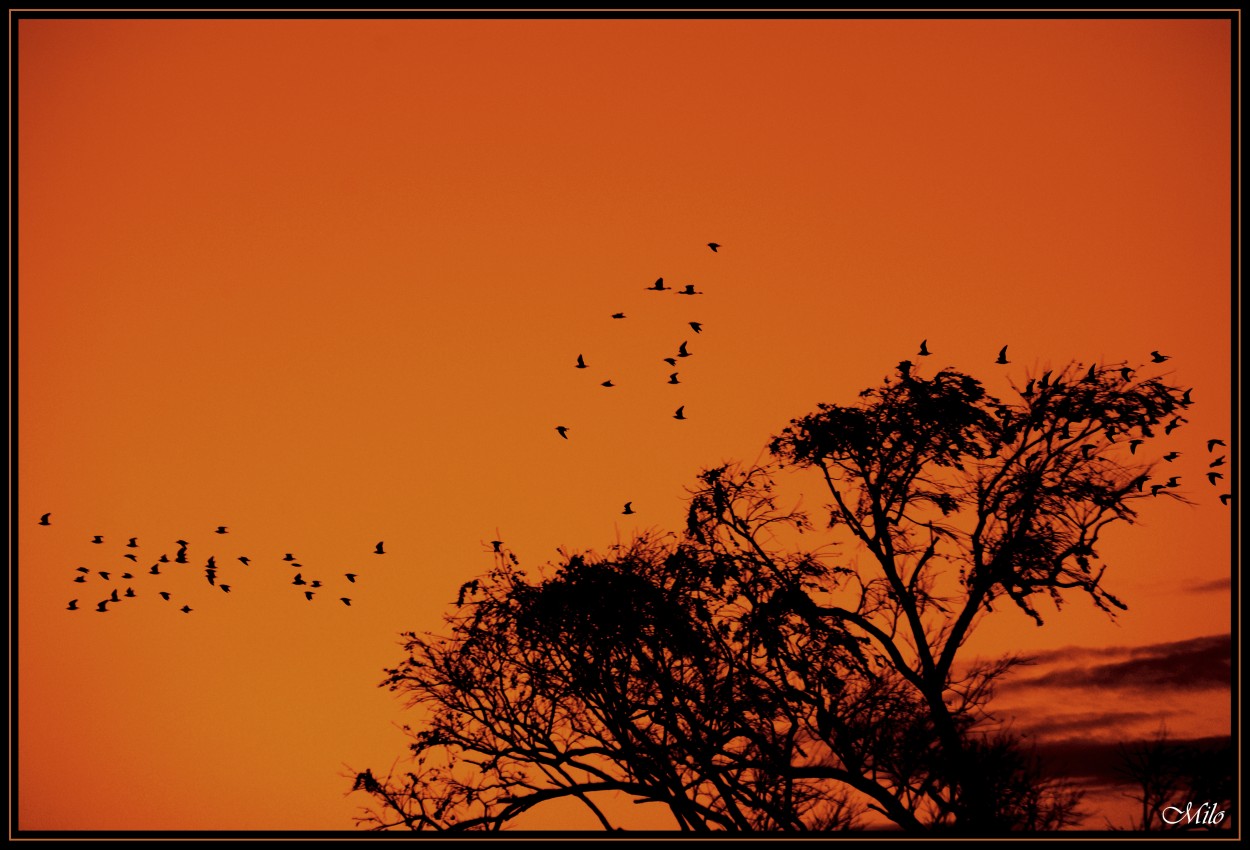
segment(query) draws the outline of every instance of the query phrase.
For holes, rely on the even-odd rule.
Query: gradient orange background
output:
[[[1142,362],[1160,348],[1177,383],[1195,388],[1187,427],[1168,438],[1193,505],[1148,504],[1141,525],[1108,535],[1108,586],[1131,606],[1115,623],[1079,598],[1040,628],[1008,609],[986,621],[968,652],[1138,645],[1228,632],[1230,571],[1230,516],[1204,478],[1207,437],[1230,439],[1230,21],[595,20],[191,21],[22,20],[18,31],[19,255],[19,826],[24,829],[348,829],[364,798],[348,795],[347,768],[385,771],[404,751],[402,702],[377,687],[405,629],[438,631],[460,584],[489,568],[496,535],[534,568],[564,547],[601,549],[641,528],[681,529],[684,491],[700,467],[757,456],[770,436],[821,401],[851,403],[929,339],[929,371],[948,365],[973,372],[997,392],[1068,359]],[[74,566],[123,571],[126,538],[138,536],[141,570],[186,538],[191,565],[164,585],[196,610],[185,616],[154,595],[156,578],[136,576],[137,598],[100,617],[105,583],[73,584]],[[1229,733],[1228,700],[1154,693],[1148,700],[1177,736]],[[327,593],[309,603],[290,583],[287,551],[336,591],[349,568],[361,575],[349,610]],[[525,821],[537,827],[594,827],[575,808]],[[230,575],[230,596],[203,582],[201,564],[211,553]],[[692,299],[643,292],[659,276],[707,292]],[[692,352],[674,388],[662,359],[686,339]],[[1013,365],[992,365],[1004,343]]]

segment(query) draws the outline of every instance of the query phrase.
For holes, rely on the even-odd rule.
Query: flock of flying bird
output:
[[[668,292],[686,296],[695,296],[705,294],[695,289],[695,284],[686,284],[683,288],[679,289],[665,285],[664,278],[660,277],[649,287],[643,288],[649,292]],[[678,359],[692,356],[687,347],[689,341],[682,341],[675,355],[663,358],[663,362],[667,363],[671,368],[677,369]],[[687,419],[684,412],[686,405],[680,405],[671,417],[682,422]],[[696,335],[703,332],[703,324],[698,321],[687,321],[688,325]],[[569,440],[568,433],[571,429],[564,425],[559,425],[554,428],[561,438]],[[589,368],[583,354],[578,353],[574,367],[578,369]],[[682,384],[678,378],[679,372],[675,371],[668,376],[667,384],[672,385]],[[627,502],[621,514],[632,515],[636,513],[632,508],[632,502]],[[622,320],[628,318],[624,312],[617,312],[610,315],[613,320]],[[612,388],[616,386],[610,378],[599,383],[603,388]],[[707,245],[715,254],[721,245],[715,242],[709,242]]]
[[[109,605],[140,596],[129,583],[120,595],[118,582],[134,582],[139,558],[137,552],[131,551],[121,556],[137,566],[125,569],[94,571],[110,590],[109,595],[95,605],[98,612],[107,613]],[[296,573],[291,585],[302,588],[306,600],[311,601],[324,584],[320,579],[304,579],[301,564],[292,553],[286,553],[282,561],[301,571]],[[178,549],[172,561],[167,554],[160,554],[145,573],[150,577],[163,577],[162,566],[170,563],[178,565],[188,564],[188,541],[177,540]],[[217,582],[219,567],[214,556],[210,555],[204,565],[206,582],[228,594],[233,589],[229,583]],[[652,292],[674,292],[679,295],[694,296],[704,294],[689,283],[682,290],[666,286],[662,277],[645,290]],[[1221,455],[1208,464],[1206,476],[1213,487],[1224,475],[1218,468],[1225,465],[1227,456]],[[1163,489],[1179,487],[1180,476],[1172,476],[1165,482],[1150,485],[1151,494],[1157,496]],[[1035,393],[1035,386],[1046,387],[1050,372],[1037,379],[1030,380],[1022,393],[1027,399]],[[679,359],[691,356],[683,340],[675,355],[662,359],[675,369]],[[89,568],[76,567],[75,583],[86,584],[92,573]],[[478,589],[476,580],[461,587],[458,603],[462,603],[465,595]],[[1159,364],[1172,358],[1157,351],[1151,351],[1151,363]],[[1227,446],[1222,439],[1207,439],[1207,450],[1210,455],[1217,446]],[[1003,345],[994,363],[1006,366],[1008,346]],[[926,339],[920,342],[918,357],[931,356]],[[588,369],[583,354],[578,353],[574,366],[578,369]],[[1181,456],[1180,452],[1172,451],[1162,456],[1165,462],[1171,463]],[[1164,429],[1169,435],[1183,420],[1177,416]],[[908,375],[914,364],[904,359],[899,366],[904,375]],[[568,440],[568,426],[558,425],[555,429],[561,438]],[[703,331],[700,321],[688,321],[689,327],[697,334]],[[161,590],[156,593],[166,602],[172,602],[172,592]],[[686,420],[683,404],[673,414],[673,419]],[[140,548],[136,538],[131,536],[125,548],[132,550]],[[1130,439],[1130,452],[1134,454],[1143,439]],[[350,583],[355,584],[358,573],[346,572],[343,577]],[[631,502],[625,502],[622,514],[635,515]],[[373,555],[385,555],[383,542],[377,542]],[[39,526],[50,526],[50,512],[40,518]],[[668,377],[667,384],[680,384],[675,370]],[[1149,477],[1144,475],[1137,482],[1139,491],[1143,491]],[[79,610],[77,598],[68,602],[67,611]],[[251,564],[249,556],[240,556],[236,559],[245,567]],[[1132,370],[1125,366],[1120,369],[1126,381],[1130,379]],[[1226,505],[1231,501],[1231,493],[1220,494],[1220,501]],[[495,553],[501,552],[502,541],[491,541]],[[186,614],[194,611],[188,603],[177,609]],[[599,385],[611,389],[615,384],[609,378]],[[350,607],[352,599],[344,595],[338,600]],[[104,544],[103,536],[95,535],[91,543]],[[612,313],[612,319],[626,319],[624,312]],[[218,526],[215,533],[228,534],[227,526]],[[1183,394],[1184,406],[1190,404],[1190,391]],[[711,241],[707,246],[716,253],[720,245]],[[1091,380],[1096,367],[1090,366]]]
[[[76,567],[73,582],[83,584],[103,582],[110,594],[96,604],[96,612],[109,613],[111,605],[146,594],[158,596],[165,602],[174,602],[173,593],[166,590],[136,592],[134,585],[128,583],[120,594],[122,582],[140,582],[153,584],[151,577],[167,577],[178,571],[177,565],[188,565],[189,542],[182,539],[175,541],[178,548],[172,560],[167,553],[161,553],[145,571],[138,566],[140,561],[137,550],[141,548],[136,537],[130,537],[124,548],[131,550],[121,556],[134,565],[93,571],[100,581],[94,581],[92,570],[82,566]],[[295,573],[292,585],[301,588],[306,600],[311,602],[319,590],[326,586],[320,579],[304,579],[303,566],[292,553],[286,553],[280,561],[302,571]],[[215,555],[210,555],[204,565],[206,583],[228,594],[234,589],[231,584],[218,580],[219,574],[227,565],[217,563]],[[359,573],[347,572],[342,575],[349,584],[356,584]],[[51,526],[51,513],[44,513],[37,524],[44,526]],[[250,556],[237,556],[237,560],[245,568],[253,565]],[[66,610],[73,611],[81,610],[77,598],[69,600]],[[384,540],[376,544],[373,555],[385,555]],[[102,545],[106,544],[102,535],[94,535],[90,543]],[[178,610],[185,614],[191,613],[194,609],[185,602]],[[338,600],[350,608],[353,598],[343,595]],[[227,526],[219,526],[214,533],[228,534]],[[229,569],[237,569],[231,564]]]

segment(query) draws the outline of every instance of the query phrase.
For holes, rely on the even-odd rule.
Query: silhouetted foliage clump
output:
[[[1000,732],[986,709],[995,681],[1020,659],[962,660],[960,650],[979,620],[1005,599],[1042,625],[1042,599],[1058,604],[1078,593],[1112,615],[1126,606],[1104,586],[1099,537],[1114,522],[1133,523],[1140,499],[1175,495],[1173,487],[1145,491],[1150,468],[1124,444],[1129,437],[1149,441],[1160,423],[1186,405],[1179,388],[1121,367],[1071,367],[1032,379],[1011,403],[993,398],[976,379],[948,368],[925,380],[908,362],[851,406],[827,405],[792,423],[770,442],[771,462],[749,467],[729,464],[701,471],[690,494],[686,527],[681,533],[647,534],[607,553],[567,553],[541,576],[529,577],[509,551],[496,551],[494,569],[462,597],[442,637],[405,634],[407,657],[384,680],[426,718],[411,744],[414,768],[366,787],[374,806],[361,820],[380,829],[498,829],[548,799],[575,798],[608,829],[621,820],[619,798],[663,804],[679,829],[691,831],[810,831],[857,828],[884,819],[903,830],[987,834],[1058,829],[1075,822],[1080,794],[1050,777],[1016,737]],[[829,501],[816,512],[783,507],[782,491],[812,474]]]

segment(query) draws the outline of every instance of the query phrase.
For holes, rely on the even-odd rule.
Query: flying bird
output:
[[[102,535],[95,535],[91,542],[95,544],[102,544],[103,540]]]
[[[685,420],[686,418],[684,415],[684,405],[679,407],[675,413],[673,418],[680,420]]]
[[[1129,441],[1130,451],[1133,455],[1136,453],[1137,446],[1142,444],[1145,441],[1141,439],[1133,439]]]
[[[78,567],[77,566],[76,571],[83,573],[89,573],[90,571],[88,568],[84,567]]]
[[[1214,461],[1209,464],[1209,468],[1214,468],[1225,464],[1225,456],[1222,455]]]
[[[383,547],[383,541],[379,541],[376,545],[375,549],[374,554],[379,554],[377,555],[385,554]]]
[[[103,613],[107,613],[107,607],[106,607],[110,600],[106,599],[98,603],[97,611]]]
[[[226,584],[222,584],[224,585],[220,585],[220,587],[223,591],[224,592],[229,593],[231,590],[231,586]]]
[[[98,574],[106,580],[110,580],[110,573],[106,571],[98,571]]]
[[[567,440],[567,432],[569,429],[565,426],[558,426],[554,429],[559,433],[559,435],[563,438]]]
[[[159,563],[168,563],[168,559],[167,555],[163,554],[158,559]]]
[[[1220,439],[1208,439],[1207,444],[1208,452],[1212,452],[1215,446],[1219,446],[1223,447],[1226,446],[1225,442]]]
[[[188,563],[186,556],[186,549],[184,548],[177,551],[175,559],[175,563],[184,564]]]
[[[127,572],[122,574],[121,578],[124,579],[133,579],[134,576],[131,573]]]
[[[1170,488],[1174,488],[1179,487],[1179,483],[1180,479],[1179,476],[1173,476],[1169,478],[1166,486]]]
[[[1221,479],[1224,477],[1222,473],[1211,471],[1209,471],[1206,475],[1213,486],[1216,484],[1217,480]]]
[[[700,291],[696,291],[693,284],[687,284],[683,290],[676,293],[682,295],[693,295],[704,294]]]
[[[678,373],[675,372],[670,375],[668,382],[670,384],[678,384],[681,382],[677,378]]]
[[[314,580],[308,585],[313,588],[318,588],[321,586],[321,582],[318,580]]]
[[[493,548],[493,552],[498,553],[502,552],[503,541],[499,540],[492,540],[491,544]]]
[[[220,534],[224,534],[228,533],[226,526],[220,526],[216,529],[216,533]]]
[[[688,342],[684,341],[679,347],[678,357],[686,357],[691,356],[686,347]]]
[[[613,313],[612,316],[613,319],[623,319],[627,317],[623,312]]]
[[[86,576],[77,576],[73,581],[77,583],[86,583]]]
[[[120,602],[120,598],[118,592],[115,587],[112,591],[110,598],[110,601],[115,602]]]
[[[75,610],[79,610],[77,607],[77,598],[69,601],[68,605],[66,610],[74,611]]]
[[[136,594],[135,593],[132,588],[128,587],[125,592],[125,596],[130,598],[134,598]]]
[[[918,354],[920,356],[930,356],[930,353],[927,348],[927,339],[922,340]]]
[[[216,570],[211,569],[206,569],[206,579],[210,585],[215,585]]]
[[[42,515],[42,516],[38,524],[45,526],[50,525],[50,513],[46,513]]]
[[[159,575],[161,574],[159,570],[159,564],[154,564],[148,572],[152,575]]]
[[[1124,381],[1130,381],[1133,375],[1133,370],[1126,366],[1120,368],[1120,373]]]
[[[295,559],[294,555],[290,553],[287,553],[282,560],[287,561],[294,561]]]
[[[168,592],[162,591],[158,593],[165,601],[169,601],[171,594]]]
[[[1006,355],[1008,346],[1004,345],[1001,349],[995,362],[998,364],[1009,364],[1009,362]]]
[[[304,585],[307,583],[302,578],[302,574],[297,574],[292,582],[293,585]]]
[[[720,243],[710,242],[706,244],[713,252],[717,252],[720,245]]]
[[[587,368],[587,365],[584,361],[583,355],[579,354],[577,357],[577,360],[575,368],[582,369]]]
[[[1232,497],[1231,493],[1225,493],[1220,495],[1220,500],[1222,504],[1227,505]]]
[[[1164,428],[1165,434],[1169,434],[1174,430],[1179,427],[1182,422],[1188,420],[1184,420],[1180,417],[1176,417],[1171,420],[1171,422]]]
[[[1158,351],[1156,350],[1151,352],[1152,358],[1152,363],[1162,363],[1172,358],[1168,355],[1163,355]]]
[[[1083,380],[1088,383],[1092,383],[1096,382],[1096,368],[1094,364],[1091,364],[1087,373]]]
[[[1168,462],[1172,462],[1182,454],[1176,451],[1173,451],[1163,456],[1163,460]]]
[[[246,556],[238,556],[238,560],[246,566],[250,565],[250,559]]]
[[[693,329],[695,333],[701,333],[702,329],[702,323],[695,321],[688,322],[689,326]]]
[[[1191,396],[1192,388],[1185,390],[1180,402],[1181,406],[1186,407],[1191,406],[1193,403]]]
[[[174,542],[180,547],[185,549],[189,544],[187,541],[179,539]]]
[[[137,538],[131,537],[127,545],[127,548],[137,548],[138,546],[137,542]]]
[[[304,591],[307,600],[311,601],[314,595],[314,591]]]
[[[184,613],[190,613],[193,609],[188,605],[184,605],[180,610]]]
[[[357,574],[352,573],[348,573],[344,575],[350,583],[355,583],[356,578]]]
[[[653,286],[646,288],[649,291],[666,291],[672,289],[664,285],[662,277],[658,278]]]
[[[601,386],[610,388],[615,386],[613,382],[609,379],[601,383]]]
[[[126,553],[123,557],[131,560],[137,563],[137,556],[132,553]]]
[[[631,515],[635,513],[632,508],[632,502],[627,502],[624,506],[623,515]]]
[[[1150,489],[1151,489],[1151,496],[1157,496],[1160,491],[1166,487],[1162,484],[1152,484]]]
[[[205,566],[210,569],[215,569],[216,567],[215,560],[215,556],[210,556]]]
[[[671,366],[676,366],[676,358],[671,357],[667,357],[662,360]]]
[[[351,599],[346,597],[341,597],[340,599],[346,606],[350,607],[351,603]]]

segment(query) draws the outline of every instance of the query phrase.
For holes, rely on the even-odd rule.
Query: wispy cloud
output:
[[[1033,655],[1034,666],[1047,669],[1035,676],[1015,676],[1004,681],[1002,687],[1012,690],[1027,687],[1125,689],[1148,691],[1159,689],[1176,690],[1227,689],[1231,683],[1231,635],[1225,634],[1136,647],[1087,648],[1078,646]]]

